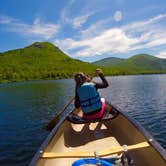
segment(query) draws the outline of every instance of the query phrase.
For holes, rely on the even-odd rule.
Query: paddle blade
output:
[[[45,126],[46,130],[47,130],[51,131],[55,126],[58,122],[59,120],[59,115],[56,116]]]

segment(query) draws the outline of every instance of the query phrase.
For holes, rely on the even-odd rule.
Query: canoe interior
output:
[[[66,120],[64,122],[58,129],[57,132],[44,151],[47,152],[64,152],[84,150],[97,151],[103,150],[109,147],[119,145],[130,145],[138,143],[145,141],[149,141],[147,139],[138,128],[134,125],[123,115],[119,114],[117,118],[109,121],[92,123],[84,124],[73,124]],[[143,148],[135,150],[129,152],[130,156],[133,158],[135,166],[166,166],[166,162],[163,158],[153,146],[147,148]],[[77,160],[76,158],[68,158],[48,159],[44,159],[40,158],[37,163],[38,166],[71,166],[73,162]],[[75,110],[75,112],[82,112],[79,110]],[[119,155],[121,154],[116,154]]]

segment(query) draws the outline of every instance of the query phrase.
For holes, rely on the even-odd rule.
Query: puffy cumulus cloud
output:
[[[80,50],[75,53],[75,56],[78,57],[82,57],[93,56],[102,54],[110,52],[115,53],[124,52],[128,50],[131,45],[136,43],[137,41],[136,39],[127,37],[125,33],[121,29],[115,28],[113,29],[105,30],[104,32],[99,35],[98,36],[78,41],[72,39],[68,39],[62,40],[58,42],[57,41],[54,43],[61,45],[59,46],[63,49],[72,50],[80,48]]]
[[[81,33],[80,38],[78,39],[70,38],[62,40],[58,40],[59,42],[59,46],[64,50],[65,50],[71,54],[76,57],[85,57],[96,56],[104,54],[129,53],[127,52],[138,50],[154,48],[166,44],[166,35],[165,28],[161,25],[158,23],[166,17],[166,14],[162,14],[155,17],[142,21],[133,22],[117,28],[105,28],[104,24],[102,27],[102,22],[104,23],[104,20],[95,24],[84,30],[80,31]],[[106,19],[105,23],[109,23],[107,21]]]
[[[54,44],[59,46],[65,50],[69,50],[78,49],[78,48],[83,46],[84,45],[86,44],[83,44],[83,41],[77,41],[73,39],[69,38],[66,39],[62,40],[60,40],[56,39],[54,42]]]
[[[28,24],[24,23],[19,20],[6,16],[1,16],[0,19],[0,24],[5,26],[5,30],[12,32],[18,33],[19,34],[23,36],[37,37],[43,39],[49,39],[53,37],[57,34],[59,29],[59,25],[51,23],[42,22],[39,18],[36,18],[33,23],[34,24]]]

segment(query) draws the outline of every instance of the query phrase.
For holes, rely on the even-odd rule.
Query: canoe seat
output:
[[[75,113],[70,113],[67,117],[66,119],[72,123],[77,124],[79,124],[92,123],[106,121],[111,120],[117,117],[119,113],[117,111],[117,113],[113,115],[114,114],[108,114],[104,116],[101,118],[94,119],[90,120],[84,119],[84,118],[80,116]]]

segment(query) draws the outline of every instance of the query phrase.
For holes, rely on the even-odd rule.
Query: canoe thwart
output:
[[[96,153],[96,151],[89,151],[83,150],[81,151],[74,151],[61,153],[51,152],[44,152],[41,157],[42,158],[79,158],[83,157],[81,158],[91,157],[95,157]],[[143,142],[141,143],[140,143],[132,145],[126,146],[128,145],[122,146],[117,146],[111,147],[107,149],[97,152],[98,156],[101,157],[107,156],[113,154],[123,152],[125,151],[138,149],[148,147],[151,145],[147,142]]]
[[[108,114],[101,118],[88,120],[83,118],[84,117],[81,117],[74,113],[70,113],[67,117],[66,119],[72,123],[77,124],[93,123],[97,122],[108,121],[113,119],[117,117],[119,113],[117,111],[117,113],[113,115],[114,114]]]

